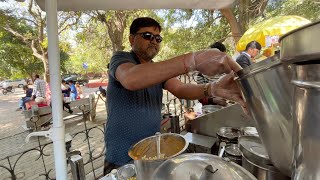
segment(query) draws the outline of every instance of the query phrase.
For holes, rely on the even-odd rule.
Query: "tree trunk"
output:
[[[50,82],[50,78],[49,63],[48,58],[48,54],[47,52],[43,55],[43,59],[42,59],[44,66],[44,80],[48,83]]]
[[[250,4],[250,0],[240,0],[239,7],[239,23],[241,30],[243,33],[248,29],[249,19],[250,19],[249,15],[253,13],[250,13],[249,8]]]
[[[124,11],[115,11],[114,16],[114,18],[111,18],[107,21],[105,21],[106,26],[107,26],[109,37],[112,43],[113,51],[114,52],[118,51],[122,51],[124,49],[123,42],[123,37],[124,31],[126,27],[126,21],[127,13]]]
[[[228,9],[221,9],[220,11],[223,16],[227,19],[227,21],[229,24],[231,28],[232,36],[234,39],[236,44],[238,42],[243,34],[243,31],[242,31],[240,26],[235,16],[230,8],[226,8]]]

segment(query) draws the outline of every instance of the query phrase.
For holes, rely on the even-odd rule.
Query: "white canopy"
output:
[[[219,9],[227,7],[233,4],[234,0],[57,0],[57,11],[75,11],[98,10],[117,10],[138,9]],[[45,10],[45,0],[36,0],[37,4],[39,5],[42,10]]]

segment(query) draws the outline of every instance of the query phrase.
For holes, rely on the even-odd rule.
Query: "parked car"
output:
[[[26,81],[23,79],[17,79],[15,80],[6,80],[2,83],[2,87],[9,87],[9,86],[22,88],[24,85],[27,85]]]
[[[88,84],[89,81],[88,78],[76,76],[72,76],[68,77],[64,78],[64,79],[67,83],[71,80],[75,82],[77,82],[81,85],[85,85]]]

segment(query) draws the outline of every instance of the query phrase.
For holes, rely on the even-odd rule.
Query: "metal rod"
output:
[[[60,68],[60,58],[58,42],[59,41],[58,34],[57,8],[57,0],[46,0],[45,3],[46,16],[47,20],[48,44],[48,57],[49,61],[50,81],[50,86],[52,94],[51,98],[52,102],[52,107],[53,127],[53,138],[52,138],[54,150],[54,157],[55,163],[56,177],[60,180],[67,180],[67,171],[65,143],[65,128],[62,116],[63,112],[62,103],[61,81]]]

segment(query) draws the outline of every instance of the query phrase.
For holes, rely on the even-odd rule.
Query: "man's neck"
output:
[[[140,58],[139,59],[139,60],[141,64],[148,63],[152,62],[152,60],[147,61],[149,60],[144,60]]]
[[[148,63],[152,62],[152,60],[146,60],[142,58],[139,54],[134,52],[141,64]]]
[[[244,51],[243,52],[244,54],[250,58],[252,58],[252,57],[248,52]]]

